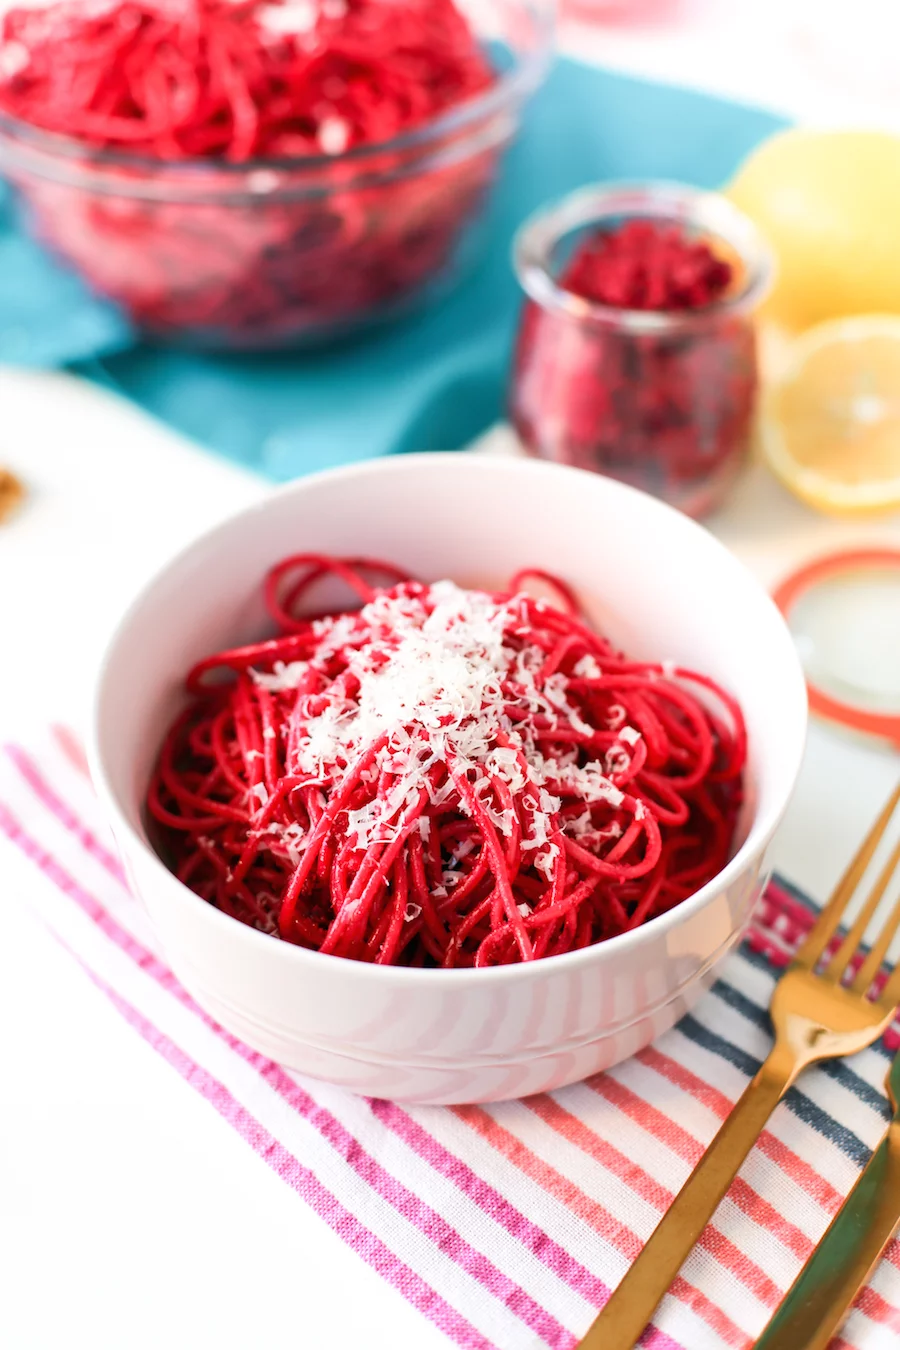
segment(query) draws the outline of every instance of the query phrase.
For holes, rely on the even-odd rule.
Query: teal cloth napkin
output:
[[[139,344],[113,307],[88,295],[77,281],[20,234],[7,201],[0,205],[0,360],[44,366],[67,365],[117,389],[169,424],[213,450],[277,480],[386,453],[462,447],[503,414],[507,370],[519,301],[510,261],[510,244],[515,229],[534,208],[576,187],[603,179],[661,177],[712,187],[723,183],[752,146],[785,124],[772,114],[687,91],[628,78],[561,59],[528,111],[521,136],[509,155],[492,210],[489,247],[482,263],[452,295],[429,310],[355,342],[316,353],[245,356],[204,356]]]

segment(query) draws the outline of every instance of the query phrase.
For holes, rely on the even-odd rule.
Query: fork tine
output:
[[[851,986],[852,992],[864,995],[877,974],[900,925],[900,900],[898,900],[881,930],[866,959]],[[875,888],[882,896],[900,863],[900,843],[898,841],[880,876]]]
[[[900,843],[891,855],[872,888],[856,920],[829,964],[825,972],[825,977],[838,981],[842,978],[850,962],[860,946],[869,923],[880,903],[890,882],[900,857]],[[881,956],[875,966],[875,971],[879,968],[885,952],[890,944],[892,934],[888,931],[887,939]],[[882,932],[873,951],[877,950],[884,935]],[[865,992],[872,975],[861,992]],[[891,919],[884,928],[889,931]]]
[[[803,945],[796,954],[793,965],[813,969],[838,928],[846,906],[865,872],[877,848],[900,799],[899,783],[839,882],[835,890]]]

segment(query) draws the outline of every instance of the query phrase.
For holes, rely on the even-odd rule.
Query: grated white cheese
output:
[[[276,660],[271,673],[261,672],[251,668],[250,674],[256,684],[271,692],[278,692],[298,688],[303,682],[309,670],[309,663],[304,661],[298,661],[287,663]]]
[[[312,672],[325,692],[298,696],[286,749],[287,771],[324,784],[337,782],[370,746],[381,744],[363,782],[388,781],[372,802],[346,810],[347,832],[359,849],[395,839],[408,809],[416,805],[424,787],[435,806],[458,794],[451,772],[465,775],[486,815],[500,834],[509,839],[517,825],[515,813],[496,792],[497,781],[528,809],[521,845],[537,869],[550,878],[560,848],[553,838],[561,828],[575,837],[593,840],[597,835],[589,811],[574,821],[559,817],[564,800],[581,799],[588,807],[602,803],[615,810],[625,798],[609,777],[630,762],[622,745],[615,746],[604,762],[581,763],[583,748],[570,742],[546,756],[538,743],[557,726],[589,737],[595,730],[581,719],[569,696],[569,677],[558,671],[543,679],[547,654],[521,626],[521,599],[502,602],[443,580],[427,588],[413,584],[378,594],[357,613],[314,622],[316,646],[312,660],[275,664],[269,673],[252,671],[253,679],[273,693],[288,694],[304,685]],[[466,839],[452,849],[452,865],[433,894],[443,895],[463,877],[456,867],[475,845]],[[272,835],[291,858],[303,851],[304,839]],[[599,666],[587,656],[578,664],[579,678],[597,678]],[[624,726],[620,740],[632,745],[641,734]],[[424,842],[429,839],[430,821],[422,816],[417,825]],[[342,671],[336,679],[328,674],[333,657]]]
[[[326,154],[333,156],[342,154],[348,147],[350,136],[350,125],[343,118],[333,115],[323,119],[319,127],[317,137],[320,149]]]
[[[281,180],[275,171],[263,169],[249,171],[245,178],[244,182],[248,191],[254,194],[265,195],[273,192],[279,187]]]
[[[0,75],[6,79],[11,79],[23,71],[30,63],[31,58],[27,47],[22,43],[12,40],[5,43],[0,50]]]
[[[565,832],[572,838],[578,840],[594,832],[594,826],[590,810],[586,810],[575,817],[570,817],[565,823]]]
[[[257,21],[261,27],[274,34],[291,35],[309,33],[315,28],[319,18],[319,6],[312,0],[285,0],[285,3],[275,3],[264,6],[257,11]]]
[[[555,860],[559,853],[559,847],[553,844],[535,857],[534,864],[535,868],[543,873],[548,881],[551,879]]]
[[[592,680],[602,678],[602,671],[594,656],[587,654],[577,662],[573,669],[573,674],[580,679]]]
[[[569,819],[565,822],[564,831],[567,835],[588,848],[597,848],[605,840],[621,838],[622,828],[618,822],[614,821],[599,830],[594,824],[590,809],[577,816]]]
[[[574,790],[574,794],[590,804],[603,802],[617,809],[624,800],[624,794],[610,781],[604,768],[595,760],[583,766],[571,765],[566,770],[566,785]]]
[[[607,751],[604,761],[605,773],[610,777],[625,775],[630,768],[631,757],[622,745],[614,745]]]
[[[280,849],[294,868],[301,862],[307,843],[306,831],[296,822],[286,825],[282,825],[277,822],[271,822],[268,827],[268,836]]]

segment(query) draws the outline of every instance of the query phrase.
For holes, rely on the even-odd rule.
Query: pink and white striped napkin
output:
[[[289,1073],[236,1040],[206,1017],[167,969],[143,909],[130,895],[75,741],[57,730],[29,748],[9,744],[0,755],[0,860],[11,850],[31,861],[21,885],[33,906],[112,1005],[340,1237],[456,1344],[469,1350],[568,1350],[615,1286],[762,1058],[770,1042],[766,1010],[777,971],[810,924],[811,906],[782,882],[770,886],[752,936],[696,1010],[651,1047],[606,1074],[556,1093],[489,1107],[406,1108],[362,1097]],[[887,1109],[882,1087],[888,1057],[900,1040],[895,1026],[883,1044],[848,1060],[810,1071],[782,1105],[663,1305],[643,1344],[656,1350],[712,1350],[749,1345],[827,1224],[882,1131]],[[895,1240],[845,1326],[842,1350],[881,1350],[900,1338],[900,1245]]]

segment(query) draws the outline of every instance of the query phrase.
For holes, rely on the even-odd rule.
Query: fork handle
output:
[[[774,1110],[802,1068],[797,1056],[787,1047],[777,1043],[714,1138],[695,1169],[579,1345],[579,1350],[632,1350],[659,1303],[720,1203]]]
[[[845,1319],[853,1301],[874,1268],[900,1221],[900,1120],[896,1113],[884,1138],[756,1346],[756,1350],[825,1350]]]

